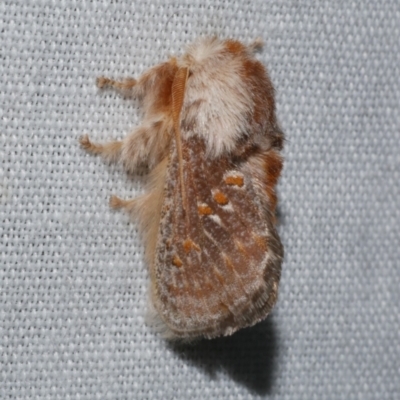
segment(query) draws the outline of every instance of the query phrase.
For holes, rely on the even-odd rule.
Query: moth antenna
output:
[[[260,37],[258,37],[252,41],[248,47],[251,52],[254,53],[261,50],[264,44],[263,39]]]
[[[184,184],[183,161],[182,148],[180,126],[180,115],[183,104],[186,84],[189,72],[189,68],[180,68],[175,75],[174,80],[172,86],[172,111],[175,135],[178,156],[179,164],[179,171],[181,184],[182,206],[186,217],[188,207],[187,206],[187,201],[186,192]]]

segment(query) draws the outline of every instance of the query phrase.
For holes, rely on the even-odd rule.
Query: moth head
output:
[[[258,38],[253,41],[247,46],[240,42],[239,41],[230,39],[222,40],[215,37],[203,37],[198,39],[188,46],[185,54],[178,59],[177,62],[180,67],[187,67],[189,70],[189,77],[204,69],[213,69],[217,71],[218,67],[224,65],[227,61],[245,56],[251,56],[262,48],[263,43],[261,38]]]
[[[203,37],[197,39],[186,48],[186,52],[179,58],[178,63],[180,67],[185,67],[189,68],[190,76],[200,69],[204,68],[208,68],[210,66],[210,62],[215,63],[217,56],[222,52],[224,47],[222,41],[214,37]]]

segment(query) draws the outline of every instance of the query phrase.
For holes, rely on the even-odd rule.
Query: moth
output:
[[[267,316],[276,303],[283,256],[283,248],[275,227],[277,199],[275,189],[283,164],[281,153],[284,137],[276,118],[274,89],[266,70],[254,55],[261,45],[259,39],[247,46],[238,41],[206,37],[199,39],[189,46],[184,55],[172,58],[148,70],[137,80],[130,78],[118,81],[103,77],[96,80],[99,88],[109,87],[128,92],[140,99],[144,112],[143,124],[122,140],[102,144],[92,142],[87,135],[80,138],[81,146],[90,153],[99,155],[109,162],[120,161],[129,172],[145,163],[149,170],[147,193],[141,197],[125,200],[112,196],[110,200],[111,207],[124,209],[139,220],[144,239],[151,280],[150,297],[155,321],[166,337],[189,339],[201,337],[208,338],[230,335],[239,329],[253,325]]]

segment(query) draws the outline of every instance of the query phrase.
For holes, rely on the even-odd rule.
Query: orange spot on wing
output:
[[[182,262],[178,255],[174,255],[172,262],[172,264],[179,268],[184,264]]]
[[[207,205],[200,205],[199,207],[198,205],[198,210],[199,214],[204,215],[211,215],[212,213],[212,209]]]
[[[183,244],[184,249],[186,253],[189,253],[191,250],[192,249],[199,251],[200,251],[200,247],[190,239],[186,239]]]
[[[225,179],[225,183],[228,185],[243,186],[244,182],[244,181],[243,177],[239,176],[227,176]]]
[[[228,200],[229,201],[226,195],[219,191],[217,191],[214,195],[213,197],[216,202],[221,205],[224,205],[228,204]]]

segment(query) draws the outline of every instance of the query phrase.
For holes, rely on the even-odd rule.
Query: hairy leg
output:
[[[120,159],[122,146],[123,141],[113,141],[105,144],[95,143],[90,140],[88,135],[84,135],[79,138],[80,145],[88,152],[95,155],[99,155],[107,161],[111,162],[115,162]]]
[[[97,87],[101,89],[109,87],[113,88],[117,90],[129,90],[133,88],[137,83],[136,79],[132,78],[127,78],[120,81],[118,81],[105,77],[98,77],[96,81],[96,83]]]
[[[113,194],[110,198],[109,203],[110,207],[114,209],[119,209],[123,208],[127,211],[132,211],[136,205],[137,201],[137,199],[132,199],[124,200]]]
[[[157,117],[151,117],[151,111],[147,116],[147,121],[133,132],[121,141],[114,141],[104,144],[91,142],[87,134],[80,138],[81,146],[87,151],[92,154],[99,155],[107,161],[114,162],[121,160],[128,171],[132,171],[141,163],[147,163],[150,167],[155,165],[158,161],[164,147],[167,143],[170,129],[165,122],[165,116],[160,116],[163,114],[156,110]],[[102,88],[109,87],[121,91],[132,90],[132,95],[142,98],[151,87],[166,83],[170,85],[170,76],[174,70],[174,63],[164,63],[151,69],[143,74],[139,79],[129,78],[119,81],[104,77],[97,78],[97,87]],[[152,88],[153,97],[157,95]]]
[[[88,152],[95,155],[99,155],[108,162],[116,162],[121,161],[128,172],[133,172],[139,164],[146,164],[151,168],[158,163],[166,146],[166,142],[169,137],[161,120],[157,123],[154,123],[144,126],[137,127],[134,132],[128,135],[121,141],[112,141],[104,144],[92,142],[87,135],[82,136],[79,140],[82,147]]]
[[[152,68],[146,72],[137,80],[130,78],[119,81],[104,77],[97,78],[97,86],[101,88],[110,87],[120,91],[131,90],[131,94],[147,101],[147,104],[157,104],[157,107],[147,107],[144,123],[131,134],[120,141],[112,141],[108,143],[93,143],[86,134],[80,138],[80,145],[91,154],[99,155],[107,161],[112,162],[121,161],[128,171],[133,171],[141,163],[147,164],[152,169],[162,158],[167,149],[173,127],[170,115],[163,110],[169,106],[169,97],[165,95],[170,87],[177,68],[175,59],[171,59],[169,62],[161,64]]]

